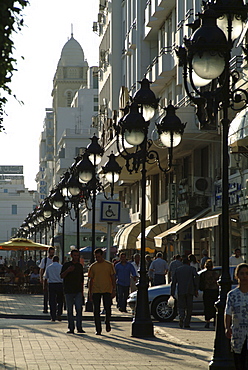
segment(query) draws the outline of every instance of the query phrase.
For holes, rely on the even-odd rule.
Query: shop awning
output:
[[[173,227],[154,237],[155,243],[155,248],[162,248],[163,246],[163,239],[169,236],[170,235],[174,235],[179,233],[182,232],[190,227],[194,224],[195,224],[196,220],[208,213],[210,209],[206,209],[194,216],[195,217],[190,218],[184,222],[174,226],[175,227]]]
[[[248,145],[248,107],[240,112],[239,112],[232,121],[230,125],[229,132],[228,144],[232,147],[232,152],[236,152],[243,151]]]
[[[162,233],[166,228],[167,227],[167,223],[158,223],[160,224],[156,224],[148,226],[145,230],[145,237],[146,245],[146,249],[149,248],[149,249],[154,251],[155,249],[155,244],[154,237]],[[136,247],[137,249],[141,249],[141,232],[138,236],[138,240],[136,243]]]
[[[125,249],[136,249],[136,244],[137,238],[141,231],[141,221],[137,221],[137,222],[130,223],[123,226],[117,233],[114,238],[114,245],[118,246],[118,250]]]
[[[221,212],[219,211],[217,212],[211,212],[210,214],[206,215],[206,217],[198,219],[196,222],[196,225],[197,229],[209,228],[214,227],[219,225],[219,219],[221,215]]]

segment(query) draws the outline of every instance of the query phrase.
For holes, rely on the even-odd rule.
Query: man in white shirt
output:
[[[52,261],[54,262],[48,266],[47,267],[44,276],[44,282],[46,286],[48,282],[49,300],[51,320],[51,321],[55,321],[57,316],[58,321],[62,320],[61,315],[62,317],[63,305],[63,280],[60,276],[62,266],[59,262],[59,258],[58,256],[54,256]]]
[[[130,281],[130,286],[131,292],[138,290],[136,285],[137,281],[136,277],[140,277],[139,271],[140,269],[140,254],[138,253],[137,252],[134,256],[134,261],[130,263],[134,266],[136,272],[136,276],[132,276],[131,274]]]
[[[43,313],[48,313],[48,290],[44,283],[44,277],[45,271],[48,266],[52,264],[55,251],[54,247],[49,247],[48,250],[48,256],[43,258],[39,266],[40,270],[40,281],[42,285],[43,283],[43,293],[44,297],[43,304]]]
[[[158,252],[156,255],[156,259],[152,261],[149,271],[153,272],[154,274],[154,281],[153,285],[155,286],[158,285],[165,284],[165,275],[167,274],[168,270],[168,265],[166,261],[162,258],[163,256],[161,252]]]
[[[241,250],[238,248],[237,247],[234,251],[235,254],[230,257],[229,260],[229,265],[232,266],[237,266],[239,264],[244,262],[243,258],[241,256]]]

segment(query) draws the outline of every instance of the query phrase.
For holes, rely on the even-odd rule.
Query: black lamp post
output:
[[[156,151],[151,149],[152,141],[148,139],[148,135],[149,121],[153,116],[158,105],[158,101],[150,88],[150,83],[146,78],[141,81],[141,89],[137,91],[132,100],[129,113],[123,116],[116,127],[117,139],[116,141],[119,154],[126,160],[126,167],[129,173],[137,172],[141,169],[141,190],[142,194],[141,213],[141,252],[140,277],[138,286],[136,312],[132,325],[132,336],[137,337],[154,337],[153,326],[149,311],[148,292],[148,287],[146,274],[145,253],[145,238],[146,216],[146,173],[147,175],[146,163],[152,163],[156,162],[161,170],[165,173],[171,169],[173,159],[169,158],[167,169],[163,169],[160,164],[159,155]],[[182,135],[185,126],[175,114],[175,108],[170,104],[167,110],[167,114],[157,126],[158,133],[162,142],[167,134],[167,146],[170,146],[169,150],[170,158],[172,153],[172,147],[180,143],[179,139],[177,143],[174,139],[175,132]],[[133,146],[136,150],[129,151],[127,146]]]
[[[228,116],[228,108],[237,109],[236,103],[241,103],[241,109],[245,108],[248,101],[246,91],[233,87],[238,78],[238,72],[232,73],[229,66],[234,40],[238,38],[242,30],[242,24],[247,18],[247,5],[244,5],[243,0],[216,0],[205,2],[205,10],[203,14],[199,14],[201,21],[201,25],[189,39],[185,38],[185,47],[180,47],[178,51],[180,63],[184,70],[184,84],[187,94],[197,107],[197,115],[201,125],[216,125],[219,110],[222,111],[222,228],[221,252],[222,274],[219,281],[220,287],[219,299],[216,305],[217,311],[216,333],[213,357],[209,367],[213,369],[235,369],[230,351],[230,341],[225,337],[224,322],[224,311],[227,294],[231,287],[231,280],[229,270],[229,190],[228,165],[229,161],[228,150],[228,134],[230,123]],[[205,79],[208,86],[203,90],[198,87],[205,84],[198,84],[198,79]]]
[[[60,214],[62,218],[62,234],[61,253],[61,258],[62,264],[64,263],[65,245],[65,207],[65,197],[61,194],[61,190],[58,186],[52,193],[50,196],[50,201],[54,209],[56,209]]]

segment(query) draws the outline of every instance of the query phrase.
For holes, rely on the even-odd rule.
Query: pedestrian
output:
[[[244,262],[244,261],[241,255],[241,251],[240,248],[236,248],[234,251],[234,255],[230,256],[229,261],[229,265],[231,266],[235,266],[239,265],[239,264]]]
[[[165,275],[167,274],[168,270],[168,266],[167,262],[163,259],[163,254],[160,252],[159,251],[156,255],[156,259],[152,261],[149,271],[153,272],[154,274],[154,281],[153,285],[155,286],[158,285],[165,284]]]
[[[0,257],[0,265],[3,266],[4,266],[5,262],[3,258],[2,257],[1,255]]]
[[[205,248],[202,252],[202,256],[203,256],[200,262],[200,268],[203,269],[204,269],[205,262],[209,259],[211,258],[208,256],[208,252]]]
[[[53,263],[47,267],[44,276],[45,280],[44,281],[46,286],[48,282],[49,300],[49,301],[51,321],[55,321],[57,317],[57,321],[62,321],[63,303],[63,280],[60,276],[62,266],[59,262],[59,257],[54,255],[53,259]]]
[[[190,266],[192,266],[196,269],[197,273],[200,269],[200,266],[196,259],[196,256],[193,254],[189,254],[188,257],[190,261]]]
[[[172,279],[171,290],[171,296],[175,297],[176,285],[178,292],[178,304],[179,322],[179,326],[182,328],[184,325],[184,328],[190,328],[190,324],[193,305],[193,296],[198,296],[198,290],[199,280],[198,275],[194,267],[190,266],[190,262],[188,258],[183,258],[183,265],[177,268]]]
[[[126,255],[123,251],[120,255],[120,262],[118,262],[115,266],[116,274],[116,278],[118,297],[118,305],[119,311],[123,312],[127,312],[127,299],[129,294],[130,284],[130,280],[131,274],[135,279],[137,278],[136,271],[134,267],[131,263],[127,261]]]
[[[89,280],[89,295],[90,299],[93,303],[93,311],[96,330],[96,335],[101,335],[102,330],[101,323],[100,312],[100,308],[101,298],[103,298],[103,302],[105,313],[105,319],[106,331],[109,332],[111,331],[110,321],[111,317],[111,310],[112,298],[114,298],[116,294],[115,270],[114,266],[111,262],[107,261],[103,258],[103,250],[99,248],[94,251],[96,261],[90,266],[88,274]]]
[[[37,267],[36,263],[35,262],[32,258],[32,256],[30,256],[28,261],[27,264],[27,268],[30,269],[33,265],[33,267]]]
[[[26,264],[23,258],[23,256],[20,256],[20,260],[18,262],[18,266],[23,272],[25,270],[26,266]]]
[[[83,294],[84,274],[83,267],[80,262],[80,253],[78,249],[73,249],[70,254],[71,256],[71,261],[65,263],[62,267],[60,276],[63,280],[64,291],[65,295],[67,311],[68,327],[67,334],[74,334],[75,326],[73,312],[73,308],[75,305],[76,315],[76,325],[78,333],[86,333],[82,328],[82,314]]]
[[[171,282],[174,275],[175,271],[177,268],[177,267],[182,266],[181,256],[178,253],[175,257],[175,259],[170,262],[168,270],[168,283],[170,283]]]
[[[52,262],[55,251],[54,247],[49,247],[48,250],[48,256],[44,257],[41,261],[40,266],[39,264],[40,272],[40,281],[43,287],[43,313],[48,313],[48,302],[49,296],[47,284],[45,287],[44,281],[44,277],[45,271],[48,266],[52,264]]]
[[[210,259],[205,262],[205,267],[206,271],[204,271],[200,274],[200,278],[199,289],[203,291],[203,298],[204,308],[205,322],[206,320],[205,328],[209,328],[210,326],[210,321],[213,317],[214,321],[214,325],[215,327],[216,310],[215,306],[215,302],[218,300],[219,288],[218,284],[217,283],[219,276],[217,272],[218,271],[213,270],[213,264],[211,259]]]
[[[247,347],[248,329],[248,264],[244,263],[240,263],[236,268],[235,273],[235,277],[238,281],[238,286],[232,290],[228,293],[225,311],[225,330],[227,338],[231,339],[231,346],[234,353],[234,359],[236,370],[248,370],[248,351]]]
[[[137,253],[133,255],[134,260],[135,261],[131,262],[135,269],[136,273],[135,277],[136,276],[138,276],[139,279],[140,275],[139,273],[140,269],[140,255],[141,254]],[[131,276],[130,281],[131,292],[132,292],[137,290],[137,281],[136,277],[134,280],[134,276]]]

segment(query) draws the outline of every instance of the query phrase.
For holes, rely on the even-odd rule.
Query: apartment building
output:
[[[176,53],[176,48],[183,44],[183,37],[192,34],[192,28],[187,25],[193,23],[196,15],[201,9],[201,2],[197,0],[149,0],[127,0],[111,2],[106,0],[100,0],[97,20],[94,24],[95,30],[99,33],[100,43],[99,55],[101,68],[99,75],[99,107],[102,114],[98,123],[102,142],[106,148],[102,163],[106,162],[106,157],[112,151],[117,154],[115,131],[115,125],[122,113],[120,109],[125,107],[129,95],[133,95],[139,87],[138,83],[144,76],[152,82],[151,88],[160,99],[157,114],[150,123],[149,135],[154,141],[154,149],[158,152],[163,168],[167,167],[168,148],[156,147],[155,123],[165,114],[163,109],[171,102],[178,108],[176,113],[182,122],[187,123],[180,145],[173,150],[173,167],[166,175],[160,171],[156,163],[147,166],[146,197],[147,204],[146,211],[146,246],[148,251],[162,250],[168,260],[176,253],[185,254],[194,253],[199,259],[203,249],[207,249],[215,264],[220,263],[221,190],[221,127],[219,118],[213,125],[199,123],[195,107],[190,103],[184,88],[182,72]],[[141,203],[140,172],[130,175],[125,169],[125,161],[119,155],[118,160],[123,167],[120,180],[116,190],[123,205],[129,210],[131,223],[121,226],[115,237],[114,243],[121,249],[130,249],[134,251],[139,245]],[[239,213],[241,204],[239,200],[242,189],[246,188],[246,173],[247,159],[243,154],[239,166],[232,164],[235,159],[230,160],[230,245],[232,249],[237,246],[242,247],[242,252],[245,257],[247,253],[246,231],[241,232],[240,223],[247,225],[246,197],[242,197],[244,203],[240,218]],[[237,48],[233,60],[233,69],[237,68],[237,60],[241,58],[241,70],[245,68],[246,63],[242,56],[241,50]],[[236,177],[240,174],[240,165],[244,171],[240,178]],[[246,83],[244,73],[241,77],[242,84]],[[235,117],[235,113],[230,113],[231,117]]]

